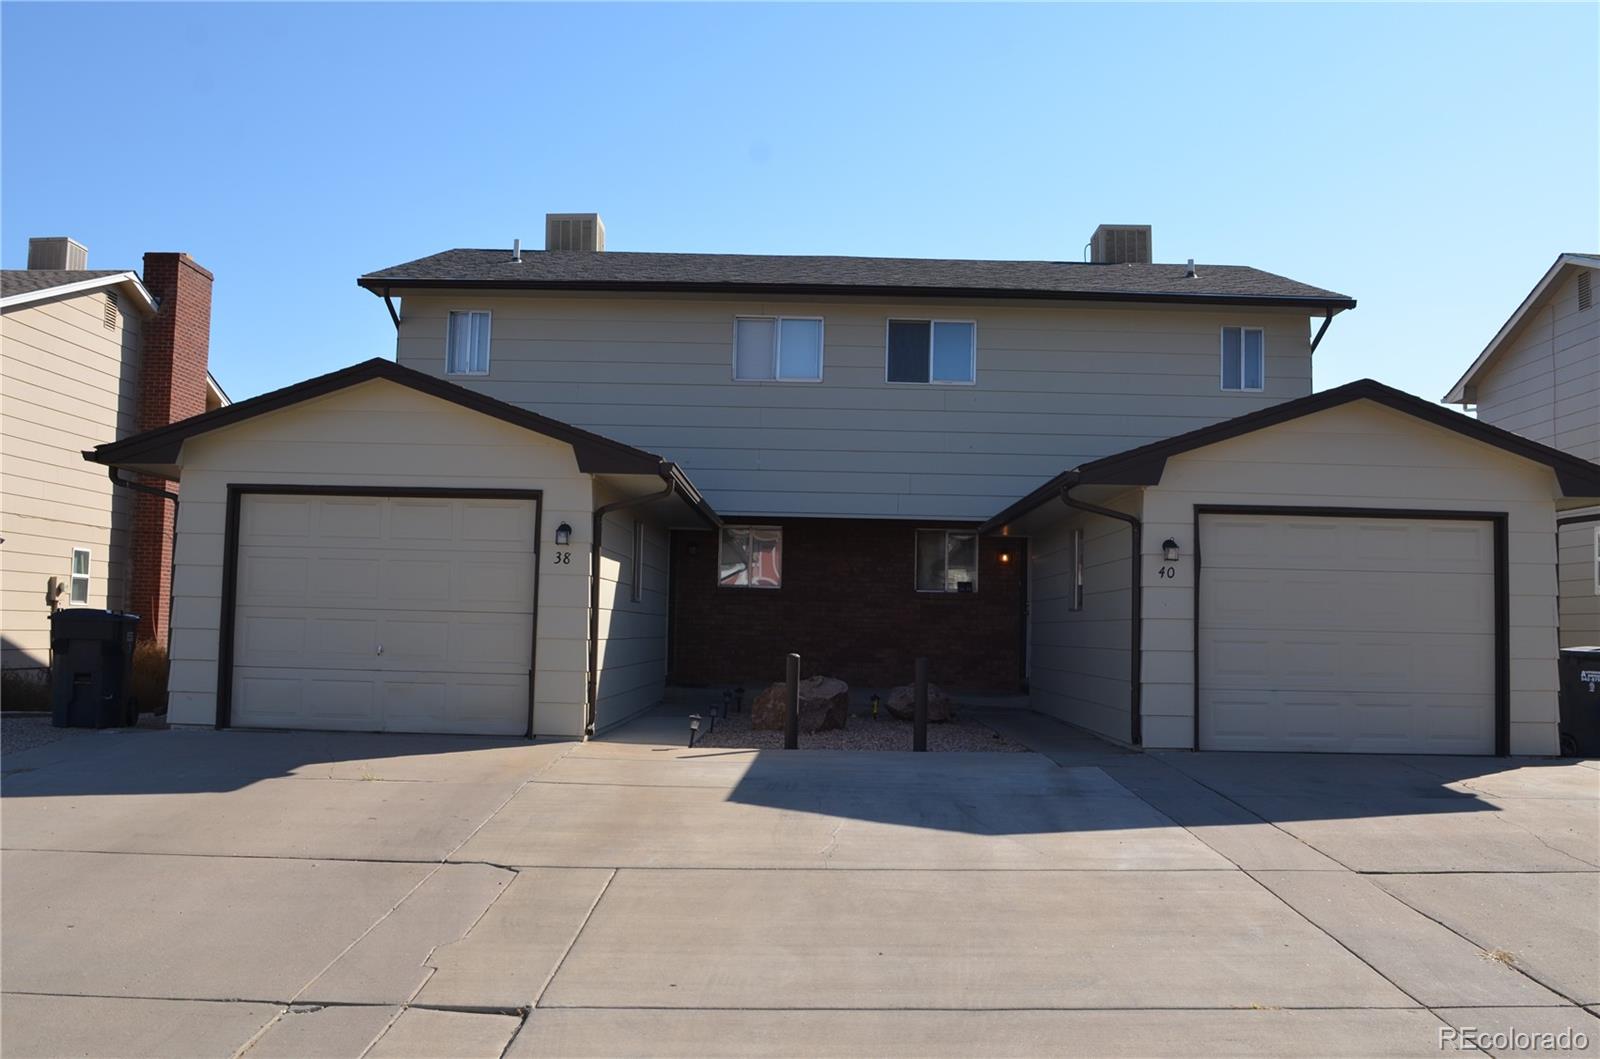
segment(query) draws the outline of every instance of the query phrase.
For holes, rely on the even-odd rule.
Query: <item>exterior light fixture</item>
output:
[[[692,713],[689,717],[689,737],[688,746],[692,748],[701,723],[701,715]]]
[[[1165,562],[1175,562],[1179,560],[1180,556],[1180,550],[1176,540],[1169,538],[1162,543],[1162,555]]]
[[[566,546],[570,544],[572,531],[570,524],[563,522],[556,528],[555,535],[555,544],[558,546]]]
[[[1002,551],[998,553],[998,559],[1001,564],[1009,564],[1011,561],[1011,553],[1008,551]]]

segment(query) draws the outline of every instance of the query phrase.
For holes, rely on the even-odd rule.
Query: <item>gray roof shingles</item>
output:
[[[39,291],[85,281],[124,274],[131,270],[76,270],[9,269],[0,271],[0,297]]]
[[[375,292],[424,287],[494,287],[534,289],[749,291],[864,294],[900,293],[957,296],[1182,301],[1256,301],[1350,308],[1356,303],[1347,296],[1242,265],[1198,265],[1196,278],[1187,278],[1185,264],[1096,264],[1048,261],[1002,261],[770,255],[562,251],[523,251],[522,261],[513,261],[509,249],[454,249],[363,275],[357,283]]]

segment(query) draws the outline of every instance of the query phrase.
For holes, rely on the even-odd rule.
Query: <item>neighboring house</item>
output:
[[[909,681],[915,657],[929,656],[935,681],[962,690],[1030,692],[1032,706],[1122,741],[1157,747],[1553,753],[1555,610],[1544,616],[1556,508],[1600,498],[1595,466],[1370,382],[1312,395],[1312,352],[1349,297],[1246,267],[1151,263],[1149,228],[1100,228],[1090,262],[1003,262],[607,252],[597,215],[550,215],[544,251],[453,250],[359,278],[385,301],[397,329],[398,365],[375,360],[88,452],[99,463],[184,481],[170,716],[175,723],[580,735],[617,724],[659,700],[665,683],[754,686],[781,677],[784,653],[863,688]]]
[[[171,513],[168,501],[114,486],[106,473],[82,462],[81,451],[221,405],[227,398],[206,372],[211,276],[183,254],[145,254],[143,277],[131,270],[88,270],[86,248],[68,238],[31,239],[28,268],[0,272],[0,554],[0,626],[4,668],[42,668],[49,663],[49,618],[54,606],[112,607],[141,614],[140,638],[164,640],[170,595]]]
[[[1600,309],[1595,306],[1600,283],[1600,254],[1567,253],[1560,256],[1445,397],[1444,402],[1475,407],[1479,420],[1509,429],[1587,460],[1600,461]],[[1560,646],[1600,645],[1600,508],[1568,512],[1560,521],[1559,554]]]

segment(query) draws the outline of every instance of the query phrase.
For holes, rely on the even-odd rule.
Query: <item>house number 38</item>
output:
[[[556,565],[569,565],[571,560],[571,555],[570,551],[557,551],[553,553],[553,563]]]

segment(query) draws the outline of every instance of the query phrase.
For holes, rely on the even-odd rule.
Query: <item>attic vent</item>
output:
[[[118,297],[115,291],[107,291],[104,310],[104,326],[106,330],[115,330],[118,321],[119,309]]]
[[[1096,229],[1091,238],[1091,262],[1105,264],[1138,263],[1151,263],[1153,259],[1151,227],[1147,225],[1102,225]]]
[[[605,228],[598,213],[569,213],[565,214],[546,214],[546,250],[574,250],[596,252],[603,251],[605,247]]]
[[[1586,311],[1592,307],[1592,300],[1591,273],[1586,271],[1579,274],[1577,284],[1578,307],[1580,311]]]

